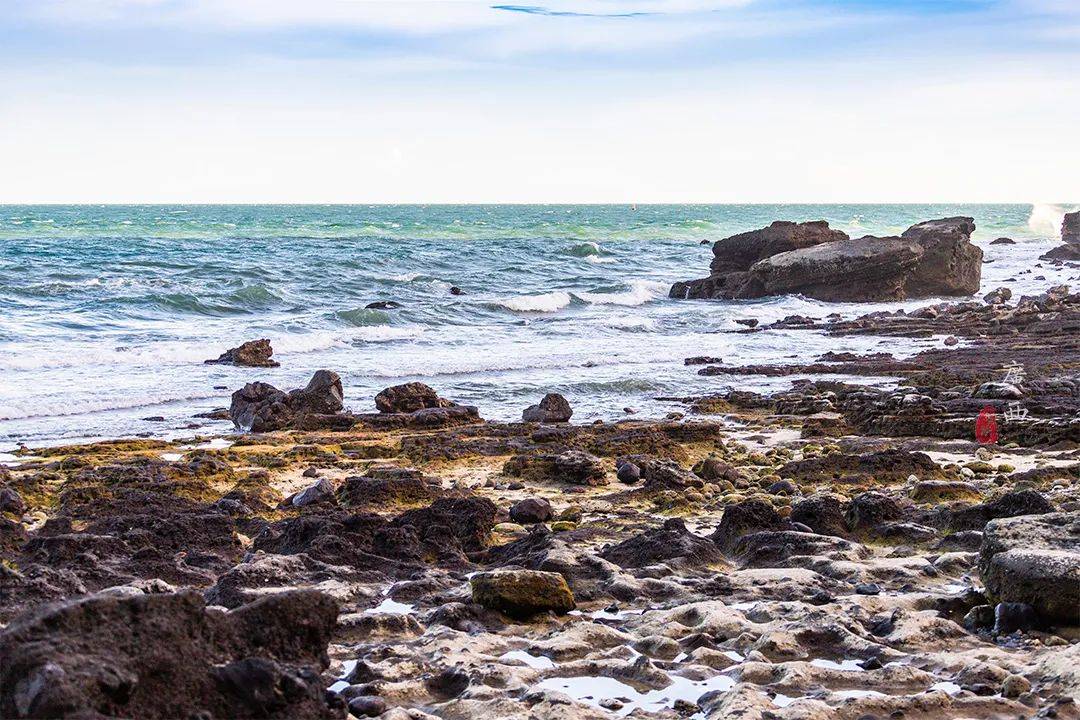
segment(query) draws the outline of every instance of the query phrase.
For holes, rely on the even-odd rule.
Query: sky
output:
[[[1080,0],[520,0],[523,4],[461,0],[0,0],[0,203],[257,202],[453,203],[458,202],[1080,202]]]

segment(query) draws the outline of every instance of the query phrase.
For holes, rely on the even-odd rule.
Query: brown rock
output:
[[[281,364],[269,358],[274,354],[269,339],[260,339],[246,342],[239,346],[228,350],[216,359],[206,360],[204,364],[225,364],[248,367],[277,367]]]

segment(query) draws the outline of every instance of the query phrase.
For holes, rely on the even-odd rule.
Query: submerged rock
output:
[[[490,609],[498,610],[515,619],[525,619],[535,614],[550,611],[563,615],[576,607],[574,597],[564,577],[560,573],[529,570],[498,570],[473,575],[470,580],[473,601]]]
[[[568,422],[574,413],[568,401],[559,393],[547,393],[538,405],[531,405],[523,411],[522,416],[523,421],[528,422],[552,423],[559,422]]]

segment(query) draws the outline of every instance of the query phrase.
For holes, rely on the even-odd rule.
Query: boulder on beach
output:
[[[522,416],[523,421],[528,422],[553,423],[560,422],[568,422],[574,413],[565,397],[557,393],[547,393],[539,404],[530,406],[523,411]]]
[[[419,382],[412,382],[386,388],[378,393],[375,398],[376,407],[382,413],[411,413],[427,408],[445,408],[455,405],[452,401],[439,397],[435,390],[426,384]]]
[[[553,611],[559,614],[564,614],[576,608],[574,596],[562,574],[551,572],[529,570],[499,570],[474,574],[470,580],[473,601],[487,608],[497,610],[515,619],[525,619],[539,613]]]
[[[233,394],[228,416],[237,428],[257,432],[266,432],[290,428],[302,429],[337,428],[352,427],[355,419],[350,415],[341,413],[343,406],[343,390],[340,378],[334,371],[318,370],[306,386],[286,393],[264,382],[249,383]]]
[[[228,350],[217,358],[204,361],[205,364],[224,364],[248,367],[278,367],[280,363],[271,359],[273,352],[269,339],[260,339],[246,342],[239,346]]]
[[[830,229],[824,220],[811,223],[775,223],[768,228],[719,240],[714,246],[714,257],[708,278],[675,283],[669,293],[672,298],[753,298],[797,293],[824,301],[875,301],[937,296],[971,295],[978,291],[981,275],[982,251],[969,240],[975,228],[972,218],[956,217],[917,223],[898,237],[874,237],[850,238],[842,232]]]
[[[1031,605],[1042,619],[1051,624],[1080,626],[1080,511],[1018,516],[992,520],[985,526],[979,562],[979,570],[988,595],[996,602],[1023,603]]]
[[[208,611],[201,593],[190,590],[177,593],[99,594],[45,606],[18,618],[0,633],[0,717],[128,717],[151,718],[204,717],[325,718],[338,716],[327,703],[321,672],[328,666],[327,648],[339,611],[334,599],[314,591],[292,591],[271,595],[229,612]]]

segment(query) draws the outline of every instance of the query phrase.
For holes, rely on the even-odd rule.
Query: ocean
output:
[[[1076,270],[1036,266],[1038,256],[1057,243],[1063,205],[1005,205],[321,206],[0,206],[0,449],[142,435],[173,437],[230,431],[229,422],[195,419],[196,414],[227,406],[231,392],[251,380],[264,380],[284,389],[300,386],[320,367],[342,375],[348,408],[373,412],[373,395],[386,386],[420,379],[448,398],[478,406],[484,418],[510,420],[550,390],[566,394],[575,408],[575,420],[624,418],[623,407],[638,410],[638,417],[660,417],[682,406],[656,397],[698,395],[733,387],[758,390],[787,387],[791,378],[701,376],[681,361],[689,355],[714,355],[734,365],[812,359],[827,350],[911,354],[945,339],[830,338],[806,331],[737,333],[736,318],[756,318],[764,324],[791,314],[856,316],[874,309],[926,306],[934,299],[888,304],[830,304],[792,296],[751,301],[679,301],[666,298],[671,282],[706,276],[713,240],[780,220],[824,219],[853,236],[896,234],[917,221],[955,215],[973,215],[978,227],[975,240],[985,251],[983,293],[1007,281],[1014,293],[1039,292],[1051,285],[1076,280]],[[260,369],[203,365],[230,347],[261,336],[271,339],[280,368]],[[374,300],[401,303],[395,310],[366,309]],[[1016,245],[990,245],[1002,235],[1016,240]]]

